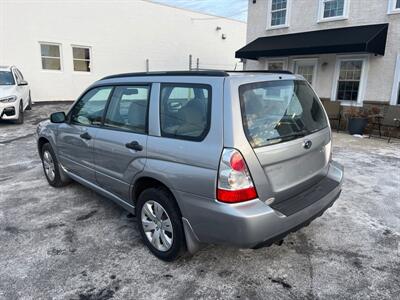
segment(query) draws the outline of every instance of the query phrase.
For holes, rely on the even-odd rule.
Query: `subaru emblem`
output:
[[[304,141],[303,147],[306,149],[310,149],[312,145],[312,142],[309,140],[305,140],[307,141]]]

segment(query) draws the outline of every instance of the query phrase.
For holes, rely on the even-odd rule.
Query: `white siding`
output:
[[[266,30],[267,26],[267,9],[269,0],[258,0],[253,5],[253,0],[249,0],[248,24],[247,33],[247,44],[259,37],[333,28],[373,24],[389,23],[389,29],[385,56],[377,56],[371,55],[369,61],[369,67],[364,101],[389,101],[391,97],[397,55],[400,53],[400,14],[388,14],[388,10],[389,0],[350,0],[348,14],[348,18],[344,20],[318,23],[318,10],[319,0],[294,0],[291,6],[291,12],[290,27],[282,29]],[[319,57],[317,93],[322,97],[331,98],[332,84],[334,74],[336,55],[315,55],[310,57]],[[247,60],[246,69],[263,69],[265,64],[265,59],[261,59],[260,62]],[[293,58],[289,58],[289,68],[291,70]],[[320,66],[324,63],[324,67]]]
[[[146,71],[146,58],[150,63],[150,71],[163,70],[188,70],[189,53],[193,55],[193,66],[196,67],[196,58],[200,58],[200,68],[232,69],[238,61],[234,57],[235,51],[245,45],[246,23],[212,16],[140,0],[120,1],[71,0],[67,1],[60,0],[42,1],[0,0],[0,65],[15,65],[19,67],[30,84],[34,101],[49,100],[71,100],[76,98],[88,85],[106,75],[123,72]],[[39,42],[61,43],[63,71],[42,71]],[[72,45],[90,46],[92,56],[92,73],[73,72]],[[227,35],[225,40],[220,37],[223,33]],[[222,30],[216,30],[218,25]]]

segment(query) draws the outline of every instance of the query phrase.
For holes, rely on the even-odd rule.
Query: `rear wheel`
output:
[[[24,113],[22,101],[21,101],[19,105],[19,109],[18,118],[15,122],[18,124],[23,124],[24,120]]]
[[[60,169],[58,161],[52,148],[50,144],[48,143],[47,143],[43,145],[42,150],[42,156],[41,154],[43,168],[46,178],[49,184],[54,187],[60,187],[65,185],[69,183],[69,181],[63,179],[60,173]]]
[[[165,188],[151,188],[142,192],[138,199],[136,209],[136,214],[141,235],[143,240],[146,245],[155,256],[165,261],[172,261],[178,258],[183,252],[185,248],[185,243],[183,227],[179,210],[174,198]]]

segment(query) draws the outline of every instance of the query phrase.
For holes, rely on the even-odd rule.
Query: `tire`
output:
[[[29,92],[28,105],[26,109],[27,110],[32,110],[32,105],[31,94],[29,90]]]
[[[158,258],[165,261],[173,261],[183,254],[186,247],[181,214],[174,198],[170,192],[163,188],[150,188],[143,191],[138,198],[136,209],[136,214],[140,233],[143,241],[152,253]],[[149,214],[153,215],[149,218]],[[156,212],[162,212],[157,214]],[[153,239],[153,243],[150,239]]]
[[[24,113],[22,101],[21,101],[19,105],[19,112],[18,119],[14,122],[17,124],[23,124],[24,122]]]
[[[47,143],[42,146],[41,154],[43,170],[47,180],[50,185],[54,187],[61,187],[66,185],[70,182],[69,181],[62,178],[58,161],[56,156],[50,144],[48,143]]]

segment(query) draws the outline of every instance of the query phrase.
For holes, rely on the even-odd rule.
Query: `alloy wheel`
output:
[[[143,229],[146,236],[150,243],[158,250],[163,252],[167,251],[171,248],[173,241],[174,236],[173,231],[171,220],[165,209],[157,201],[150,200],[145,202],[142,208],[141,213],[141,220]]]
[[[50,181],[54,181],[55,177],[55,167],[54,162],[52,156],[49,151],[45,150],[43,154],[43,163],[45,172]]]

